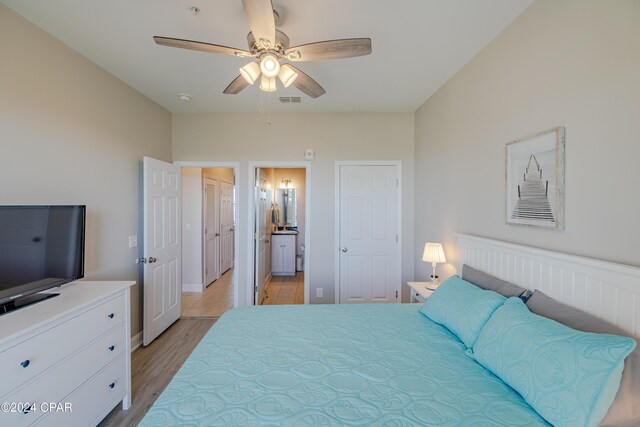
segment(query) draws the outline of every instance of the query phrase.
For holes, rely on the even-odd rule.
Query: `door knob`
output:
[[[149,257],[148,262],[150,263],[154,263],[158,260],[157,259],[153,257]]]
[[[220,235],[220,233],[215,233],[215,237],[219,237]]]
[[[144,263],[142,264],[147,263],[147,258],[136,258],[135,263],[137,264],[142,263]]]
[[[342,246],[341,251],[345,253],[348,252],[348,248],[344,247],[343,248]]]

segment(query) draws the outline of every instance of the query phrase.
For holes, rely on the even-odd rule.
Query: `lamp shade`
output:
[[[424,249],[422,260],[426,262],[437,263],[442,263],[446,262],[445,254],[444,253],[443,246],[439,243],[426,243]]]
[[[260,67],[257,62],[251,62],[239,69],[240,73],[249,84],[253,85],[261,73],[260,71]]]
[[[283,64],[278,75],[285,88],[290,86],[294,82],[298,75],[288,64]]]
[[[267,76],[263,74],[261,78],[261,80],[260,89],[266,92],[274,92],[276,89],[276,79],[272,77],[267,77]]]

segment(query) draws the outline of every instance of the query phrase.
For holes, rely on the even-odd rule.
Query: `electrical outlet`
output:
[[[138,246],[137,237],[137,235],[130,235],[128,239],[129,241],[129,248],[134,248]]]
[[[316,288],[316,297],[318,298],[322,298],[323,296],[323,288]]]

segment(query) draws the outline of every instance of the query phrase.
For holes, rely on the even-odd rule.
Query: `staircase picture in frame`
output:
[[[531,226],[559,230],[564,230],[564,174],[565,152],[565,127],[560,127],[548,130],[508,143],[505,150],[506,162],[505,174],[506,178],[506,224]]]

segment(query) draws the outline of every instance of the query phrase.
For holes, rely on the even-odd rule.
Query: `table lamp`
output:
[[[439,243],[426,243],[424,249],[422,260],[426,262],[431,262],[432,264],[433,271],[431,283],[435,286],[437,284],[436,265],[438,263],[442,263],[446,262],[445,253],[444,255],[443,246]]]

